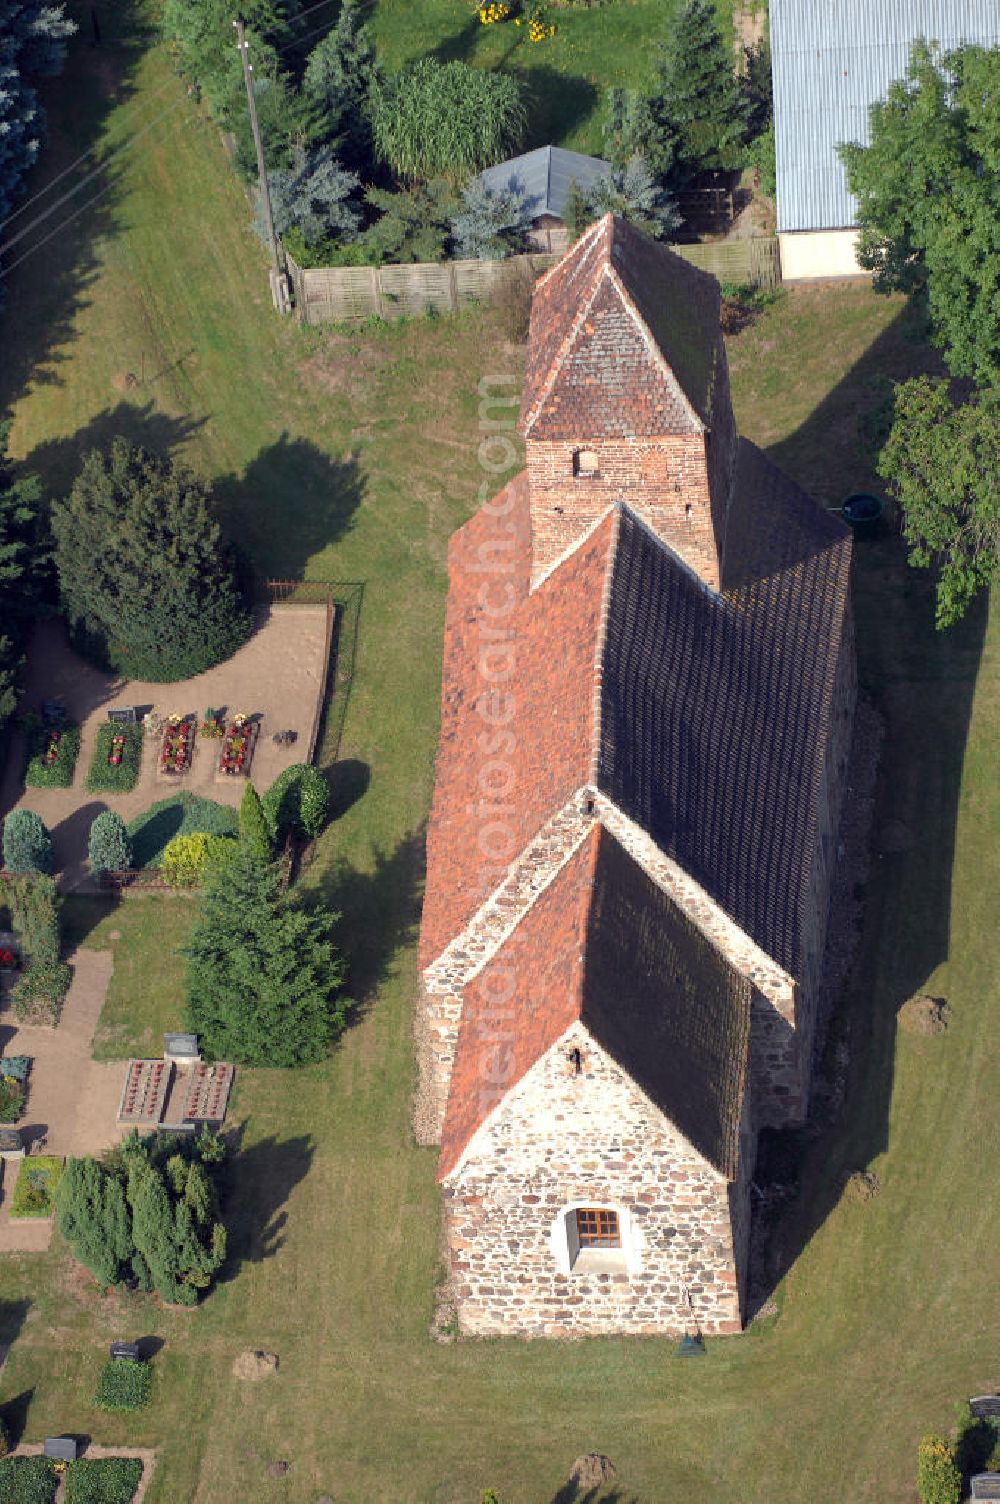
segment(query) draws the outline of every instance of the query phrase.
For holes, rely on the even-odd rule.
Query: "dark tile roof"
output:
[[[575,182],[580,190],[585,191],[601,180],[610,176],[613,170],[610,162],[553,146],[545,146],[485,169],[477,179],[494,193],[512,188],[524,193],[532,219],[548,215],[561,218],[565,209],[571,183]]]
[[[720,293],[717,281],[621,220],[608,216],[586,231],[564,258],[535,286],[530,329],[528,362],[521,411],[521,429],[536,439],[587,438],[700,431],[709,421],[721,350],[719,340]]]
[[[439,1159],[439,1177],[450,1174],[471,1138],[493,1110],[576,1019],[708,1162],[727,1178],[735,1175],[748,1054],[750,986],[607,832],[597,826],[467,990]],[[496,1003],[507,991],[499,982],[514,978],[509,1002]]]
[[[738,457],[733,535],[751,560],[732,571],[723,597],[708,590],[626,510],[622,516],[612,575],[602,679],[599,783],[621,808],[654,838],[768,954],[793,975],[800,975],[802,918],[806,909],[833,684],[848,598],[850,539],[842,525],[824,512],[745,440]]]

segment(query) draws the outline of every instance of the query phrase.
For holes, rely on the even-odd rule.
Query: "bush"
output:
[[[5,1504],[52,1504],[58,1485],[58,1478],[50,1461],[41,1456],[0,1459],[0,1500]]]
[[[272,840],[270,828],[259,797],[252,782],[248,780],[242,797],[239,812],[239,839],[242,846],[248,853],[262,863],[268,862],[272,855]]]
[[[234,860],[239,848],[238,842],[230,837],[211,835],[201,832],[175,837],[165,849],[160,867],[161,876],[170,887],[187,888],[201,884],[210,870]]]
[[[954,1450],[941,1436],[927,1433],[919,1442],[917,1470],[917,1489],[922,1504],[959,1504],[961,1493],[961,1476],[955,1460]]]
[[[60,955],[60,900],[54,881],[48,876],[47,875],[21,876],[8,883],[6,891],[11,910],[13,927],[18,933],[25,956],[38,965],[48,966],[58,962]]]
[[[25,1091],[23,1084],[11,1076],[2,1076],[0,1080],[0,1123],[9,1124],[17,1122],[22,1113]]]
[[[39,964],[31,962],[23,971],[11,994],[11,1004],[15,1015],[21,1022],[56,1025],[60,1017],[62,1005],[72,979],[72,969],[64,963]]]
[[[132,864],[132,844],[123,820],[115,811],[105,810],[99,813],[91,825],[88,842],[88,854],[91,871],[96,874],[108,871],[118,872],[130,869]]]
[[[28,1156],[21,1161],[12,1199],[10,1213],[14,1217],[48,1217],[54,1214],[56,1190],[63,1171],[63,1160],[59,1156]]]
[[[30,787],[55,787],[66,788],[72,785],[75,766],[80,746],[80,728],[74,724],[51,725],[34,716],[25,717],[28,756],[24,777],[25,784]]]
[[[139,1458],[109,1457],[105,1458],[84,1458],[70,1464],[67,1470],[64,1496],[65,1504],[130,1504],[140,1484],[143,1466]]]
[[[313,839],[320,834],[327,820],[329,803],[329,787],[323,774],[315,767],[305,764],[293,764],[282,772],[266,792],[262,801],[263,809],[276,844],[283,842],[290,832],[301,833]]]
[[[152,1373],[147,1364],[129,1359],[109,1359],[102,1368],[95,1396],[95,1403],[99,1408],[110,1411],[133,1411],[141,1408],[149,1402],[152,1385]]]
[[[51,871],[53,860],[53,848],[50,834],[39,816],[31,810],[17,807],[5,818],[3,830],[3,855],[5,867],[11,873],[43,872],[47,873]]]
[[[510,155],[523,139],[527,118],[522,86],[512,73],[477,68],[460,61],[441,63],[425,57],[384,81],[374,80],[370,92],[375,150],[399,178],[411,182],[439,175],[464,178]]]
[[[134,788],[140,773],[144,736],[142,727],[137,725],[118,725],[106,723],[99,727],[92,759],[85,786],[88,792],[128,792]],[[110,762],[115,738],[122,738],[122,744],[115,750],[120,759],[117,765]]]
[[[127,829],[133,844],[133,861],[137,868],[159,867],[164,850],[173,837],[198,832],[218,836],[235,836],[238,828],[237,813],[234,809],[188,793],[182,793],[158,802],[128,823]]]

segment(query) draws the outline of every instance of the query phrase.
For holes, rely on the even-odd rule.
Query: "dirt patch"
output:
[[[918,994],[908,1000],[901,1009],[899,1015],[899,1023],[904,1032],[919,1036],[937,1036],[946,1032],[950,1022],[951,1014],[950,1006],[945,999]]]
[[[878,1194],[881,1188],[878,1176],[870,1171],[857,1171],[850,1176],[846,1188],[846,1196],[853,1201],[863,1203],[874,1199]]]
[[[616,1476],[616,1468],[606,1455],[593,1453],[584,1455],[576,1459],[571,1470],[568,1481],[579,1489],[596,1489],[614,1480]]]
[[[278,1354],[263,1350],[246,1350],[238,1355],[232,1366],[233,1375],[242,1380],[256,1381],[267,1377],[276,1372],[279,1364]]]
[[[332,334],[327,336],[322,349],[302,364],[300,372],[307,385],[326,393],[334,394],[346,392],[360,395],[357,389],[362,379],[370,374],[377,374],[386,364],[385,353],[371,341],[356,343],[346,336]]]
[[[290,1469],[290,1465],[288,1461],[284,1460],[277,1460],[270,1462],[267,1466],[267,1472],[269,1476],[277,1478],[286,1476]]]

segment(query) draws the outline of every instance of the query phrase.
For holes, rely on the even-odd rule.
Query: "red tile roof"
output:
[[[434,961],[499,885],[507,865],[519,855],[541,827],[588,778],[594,755],[593,703],[600,614],[615,525],[610,514],[557,570],[527,596],[530,550],[526,479],[522,474],[453,537],[449,558],[451,582],[446,618],[441,721],[434,796],[427,836],[427,874],[419,955],[421,968]],[[490,617],[488,610],[501,610],[514,601],[511,611]],[[498,563],[510,568],[489,572]]]
[[[750,985],[608,833],[596,825],[480,974],[467,986],[441,1147],[438,1178],[450,1175],[476,1131],[501,1101],[578,1018],[592,1036],[709,1163],[730,1178],[735,1172],[749,1048]]]
[[[523,432],[542,439],[632,436],[701,431],[710,420],[713,388],[720,358],[719,328],[720,296],[717,281],[610,214],[589,229],[566,255],[536,286],[532,307],[528,360],[520,423]]]

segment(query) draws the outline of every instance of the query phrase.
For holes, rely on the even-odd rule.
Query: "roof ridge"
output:
[[[566,548],[539,576],[530,588],[529,595],[534,595],[560,567],[576,554],[584,544],[588,542],[610,514],[621,508],[623,504],[618,500],[609,503],[596,519],[583,534],[573,540]]]
[[[621,528],[621,517],[625,507],[624,502],[613,503],[615,514],[613,531],[602,588],[602,594],[596,638],[593,671],[590,779],[596,787],[600,767],[602,686],[604,656],[606,651],[608,622],[610,607],[611,588]]]
[[[603,224],[603,220],[597,220],[585,230],[581,234],[562,256],[537,279],[534,285],[535,294],[548,283],[555,273],[563,268],[569,259],[580,249],[581,254],[584,243],[595,238],[599,233]]]

